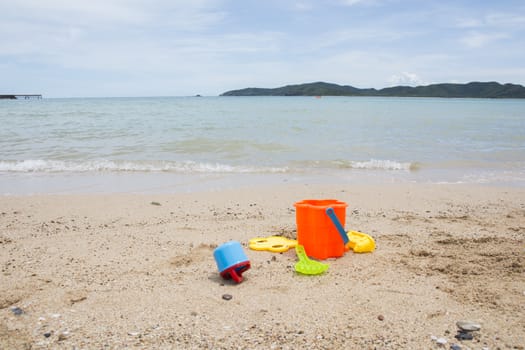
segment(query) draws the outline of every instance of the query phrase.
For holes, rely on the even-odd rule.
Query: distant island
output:
[[[291,85],[275,88],[249,88],[227,91],[219,96],[379,96],[402,97],[429,97],[452,98],[525,98],[525,87],[517,84],[501,84],[497,82],[472,82],[464,84],[445,83],[414,87],[406,86],[398,86],[380,89],[368,88],[363,89],[357,88],[347,85],[344,86],[331,83],[321,82],[315,82],[295,85]]]

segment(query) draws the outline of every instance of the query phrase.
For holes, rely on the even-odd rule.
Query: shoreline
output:
[[[489,169],[464,171],[459,169],[393,170],[356,169],[352,170],[324,169],[310,170],[306,172],[248,173],[224,173],[220,172],[186,173],[158,172],[103,172],[97,173],[87,172],[72,173],[68,172],[46,173],[0,173],[0,196],[38,195],[53,194],[116,194],[120,193],[149,194],[171,194],[231,190],[241,187],[246,188],[265,186],[294,185],[320,185],[328,183],[337,183],[351,185],[380,185],[384,183],[406,185],[412,184],[431,185],[446,185],[525,188],[525,177],[521,171],[510,172],[505,170],[494,171]]]
[[[168,194],[155,193],[141,194],[120,193],[13,196],[0,196],[0,267],[0,347],[19,348],[29,345],[34,349],[61,348],[228,348],[237,347],[261,349],[274,348],[439,348],[432,336],[472,349],[520,348],[524,340],[525,263],[523,248],[525,233],[525,188],[398,183],[388,184],[288,184],[245,187],[238,189]],[[308,198],[335,198],[348,203],[346,229],[358,230],[373,235],[378,249],[370,254],[346,253],[344,257],[329,260],[330,268],[323,276],[301,276],[294,273],[295,253],[290,251],[279,254],[249,250],[246,245],[250,238],[273,235],[295,236],[294,202]],[[214,247],[230,240],[240,240],[252,264],[240,285],[220,279],[212,254]],[[456,322],[465,319],[481,323],[481,329],[471,341],[456,341]],[[232,300],[222,300],[223,293],[232,295]],[[15,307],[23,312],[18,315],[13,311]]]

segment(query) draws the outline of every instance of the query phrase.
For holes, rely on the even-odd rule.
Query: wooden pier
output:
[[[42,95],[40,94],[17,94],[13,95],[0,95],[0,99],[42,99]]]

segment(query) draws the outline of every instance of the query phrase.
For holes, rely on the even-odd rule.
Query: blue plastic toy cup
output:
[[[240,243],[236,241],[232,241],[225,243],[215,249],[213,254],[220,274],[225,279],[231,278],[238,283],[242,281],[242,273],[250,268],[250,262],[245,254],[243,249]]]

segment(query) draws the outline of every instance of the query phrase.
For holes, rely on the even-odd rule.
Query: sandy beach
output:
[[[0,196],[0,349],[194,349],[428,349],[449,348],[456,343],[462,349],[525,349],[525,189],[458,185],[390,184],[363,185],[278,185],[244,188],[235,190],[166,195],[129,194]],[[296,238],[294,202],[309,198],[333,198],[347,202],[346,229],[358,230],[374,236],[377,244],[376,252],[365,254],[346,253],[342,258],[328,260],[330,266],[326,274],[315,276],[298,275],[292,268],[297,260],[293,249],[282,254],[249,250],[247,244],[250,238],[277,235]],[[229,239],[243,243],[252,266],[240,285],[219,277],[212,250]],[[465,320],[481,324],[481,330],[472,333],[473,340],[457,340],[456,322]],[[223,294],[231,294],[231,300],[222,299]]]

